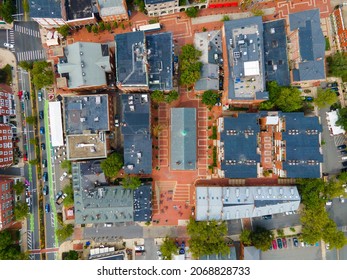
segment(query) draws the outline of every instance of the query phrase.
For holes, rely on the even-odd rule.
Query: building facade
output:
[[[4,177],[0,177],[0,231],[5,229],[11,226],[15,220],[14,215],[14,202],[13,183],[13,179],[8,178]]]
[[[171,1],[173,0],[145,0],[145,7],[148,12],[149,17],[150,16],[159,16],[176,13],[175,12],[179,5],[179,1],[177,0]]]
[[[12,92],[11,88],[6,85],[0,85],[0,123],[8,123],[11,116],[15,116],[16,113],[15,108],[15,104],[14,95]]]
[[[122,21],[130,19],[129,18],[129,14],[128,16],[126,1],[124,0],[97,0],[96,4],[101,18],[104,22],[112,22],[116,21],[118,22]]]
[[[338,5],[336,7],[331,15],[331,19],[334,33],[335,36],[336,44],[339,50],[346,51],[347,49],[347,30],[345,26],[344,19],[344,14],[346,17],[347,13],[347,6],[345,5]]]
[[[13,164],[14,159],[13,154],[13,135],[12,130],[10,125],[4,124],[0,124],[0,168],[4,168],[9,167]]]

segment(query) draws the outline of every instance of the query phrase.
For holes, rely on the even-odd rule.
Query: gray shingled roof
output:
[[[79,42],[69,45],[64,48],[64,52],[66,59],[61,59],[58,65],[58,72],[61,74],[68,74],[68,88],[75,88],[89,86],[99,86],[107,84],[106,75],[107,72],[111,72],[111,69],[108,52],[104,50],[103,45],[98,43],[84,42]]]
[[[100,8],[100,15],[103,16],[109,16],[122,14],[127,13],[127,12],[124,6],[123,5],[123,1],[121,0],[97,0],[99,4]]]
[[[299,67],[295,72],[293,77],[295,81],[316,80],[325,79],[325,67],[324,63],[325,53],[325,40],[320,23],[320,13],[319,9],[314,9],[301,12],[295,13],[289,15],[290,27],[291,32],[298,29],[299,35],[299,44],[301,60]]]
[[[195,90],[219,90],[219,66],[216,64],[203,64],[201,71],[201,75],[200,79],[196,82],[195,86]]]
[[[196,108],[171,108],[171,141],[170,139],[171,146],[171,169],[176,170],[192,170],[196,169],[196,164],[197,158],[196,151],[197,147],[196,116]]]

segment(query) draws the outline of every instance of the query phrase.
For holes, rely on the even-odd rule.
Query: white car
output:
[[[60,182],[61,180],[62,182],[67,175],[67,172],[64,172],[60,178]]]
[[[14,48],[14,45],[13,44],[5,43],[4,42],[4,46],[8,48]]]

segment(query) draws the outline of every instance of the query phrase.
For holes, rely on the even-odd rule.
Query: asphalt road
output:
[[[118,224],[111,227],[104,227],[102,223],[96,227],[88,227],[84,228],[84,239],[92,239],[98,242],[106,242],[109,240],[114,240],[119,238],[122,239],[143,238],[143,229],[141,226],[130,224],[124,223],[126,224]]]
[[[330,217],[330,218],[334,220],[338,227],[347,226],[347,204],[345,199],[345,203],[341,203],[339,199],[338,198],[334,198],[331,206],[326,206],[327,211]]]
[[[272,219],[268,220],[264,220],[260,218],[262,217],[257,218],[253,218],[252,221],[253,228],[259,226],[269,230],[282,228],[295,226],[301,224],[300,221],[300,215],[298,214],[289,215],[277,214],[278,215],[273,215]]]

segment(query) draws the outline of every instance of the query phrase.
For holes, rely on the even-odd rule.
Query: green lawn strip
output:
[[[44,114],[45,134],[46,142],[47,150],[46,148],[47,160],[49,189],[49,195],[51,207],[54,217],[54,228],[56,229],[58,225],[58,223],[55,204],[53,186],[52,170],[51,153],[51,145],[49,133],[50,132],[49,127],[49,114],[48,112],[49,104],[48,100],[45,100],[44,109]],[[56,234],[54,231],[55,241],[55,246],[58,246],[59,242]]]

